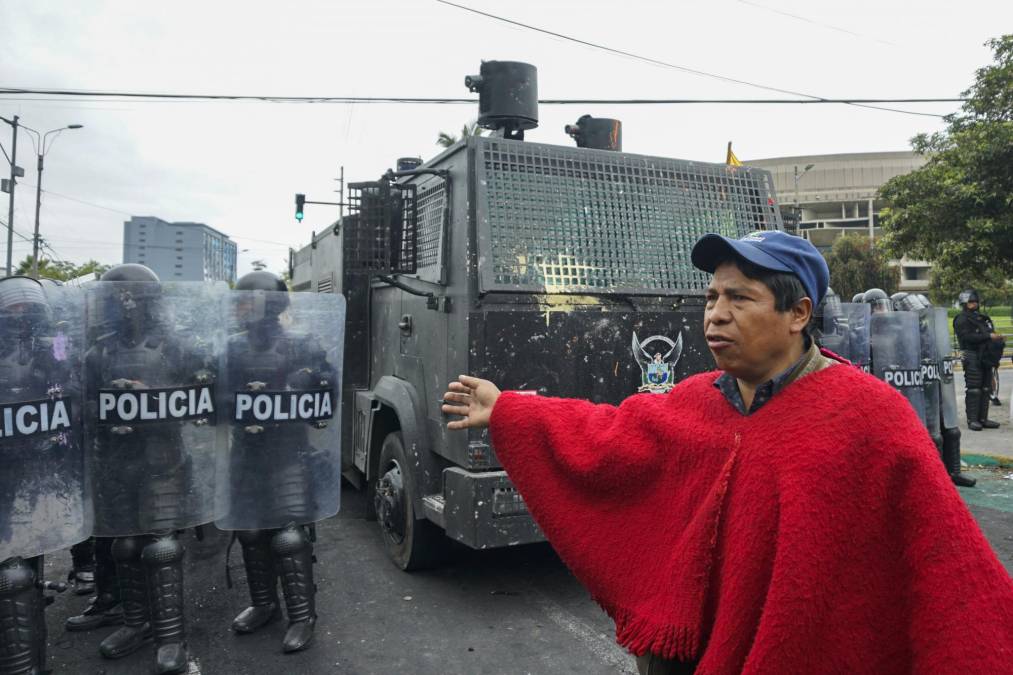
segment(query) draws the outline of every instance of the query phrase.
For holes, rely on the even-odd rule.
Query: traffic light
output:
[[[295,213],[295,217],[298,221],[302,221],[304,217],[304,206],[306,199],[304,194],[298,194],[298,192],[295,196],[296,209]]]

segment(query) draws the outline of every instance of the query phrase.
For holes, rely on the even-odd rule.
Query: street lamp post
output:
[[[801,215],[799,195],[799,180],[814,167],[814,164],[807,164],[800,173],[798,165],[794,165],[794,210],[796,218],[796,228],[800,231],[801,219]]]
[[[17,169],[16,162],[17,136],[19,116],[15,115],[12,120],[0,117],[0,120],[10,125],[13,129],[12,150],[10,160],[9,205],[7,231],[6,276],[11,276],[12,270],[13,230],[14,201]]]
[[[49,134],[58,134],[65,130],[73,130],[83,128],[82,124],[72,124],[67,126],[51,130],[40,136],[38,132],[25,127],[24,128],[35,133],[39,143],[36,148],[38,157],[37,168],[37,181],[35,219],[33,242],[33,253],[32,276],[38,279],[38,263],[40,238],[39,234],[40,226],[41,192],[42,173],[44,166],[44,157],[53,144],[46,148]]]

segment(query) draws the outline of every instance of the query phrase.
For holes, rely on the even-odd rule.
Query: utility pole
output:
[[[41,188],[44,154],[40,153],[38,156],[37,171],[37,181],[35,219],[33,241],[33,251],[32,274],[33,278],[38,279],[38,267],[40,236],[39,237],[40,221],[41,195]]]
[[[10,165],[9,200],[7,243],[6,264],[6,276],[11,276],[12,270],[13,231],[14,217],[14,203],[16,179],[16,156],[18,124],[19,116],[15,115],[11,121],[0,117],[13,128],[12,153],[11,151]]]
[[[809,172],[815,165],[813,164],[807,164],[800,173],[798,165],[794,165],[794,210],[796,222],[796,233],[801,230],[801,214],[799,194],[799,182],[802,176]]]
[[[47,145],[49,134],[55,134],[54,143],[57,136],[65,130],[74,130],[83,128],[82,124],[72,124],[64,127],[51,130],[43,134],[29,128],[24,127],[36,135],[37,145],[37,183],[35,221],[33,241],[33,253],[32,276],[37,279],[38,274],[40,239],[39,231],[40,225],[41,193],[42,176],[44,165],[44,157],[48,149]]]

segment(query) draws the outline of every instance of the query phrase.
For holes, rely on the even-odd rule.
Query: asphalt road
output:
[[[187,620],[192,657],[191,672],[208,674],[346,673],[350,674],[405,673],[422,675],[523,673],[594,674],[635,672],[631,658],[614,643],[612,622],[600,611],[547,545],[479,552],[461,549],[448,566],[435,571],[407,574],[395,568],[385,557],[375,523],[362,520],[361,495],[346,489],[342,513],[318,526],[318,623],[315,643],[308,652],[284,656],[279,648],[285,625],[279,621],[253,636],[235,636],[230,629],[231,619],[248,604],[239,546],[234,547],[232,558],[235,589],[225,588],[224,563],[227,535],[212,530],[201,543],[187,535]],[[66,592],[49,608],[50,664],[55,673],[126,675],[150,672],[151,647],[118,661],[106,661],[97,654],[98,643],[111,627],[88,634],[64,632],[63,618],[85,606],[85,599]],[[68,553],[48,557],[49,579],[57,579],[70,566]]]
[[[1000,429],[990,429],[977,432],[969,430],[966,425],[963,373],[956,372],[955,383],[961,434],[962,454],[981,454],[1013,458],[1013,426],[1010,419],[1010,404],[1013,397],[1013,370],[1002,369],[999,376],[1000,380],[999,392],[1002,406],[989,405],[989,419],[1000,423]]]
[[[247,605],[239,545],[233,551],[235,589],[225,587],[224,565],[227,536],[212,529],[202,543],[188,536],[186,595],[192,673],[237,675],[306,673],[446,675],[635,673],[631,658],[613,642],[613,626],[546,544],[479,553],[462,549],[447,566],[435,571],[405,575],[385,559],[375,523],[361,520],[362,495],[346,489],[342,513],[319,526],[318,556],[318,622],[316,641],[309,651],[286,656],[279,651],[284,623],[273,624],[254,636],[235,636],[229,628],[232,618]],[[55,672],[91,675],[134,675],[151,672],[152,649],[148,647],[120,661],[104,661],[97,653],[98,642],[111,628],[88,634],[64,632],[62,619],[83,607],[86,599],[67,592],[48,609],[51,666]],[[1013,483],[1007,472],[978,470],[979,488],[961,491],[1007,570],[1013,572]],[[60,577],[70,565],[67,552],[48,557],[49,579]]]

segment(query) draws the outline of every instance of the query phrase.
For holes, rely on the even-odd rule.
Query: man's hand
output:
[[[452,430],[472,428],[484,428],[488,427],[492,411],[501,393],[497,386],[490,381],[460,374],[458,382],[451,382],[448,386],[448,390],[443,397],[444,403],[441,409],[444,414],[459,415],[465,419],[448,422],[447,428]]]

